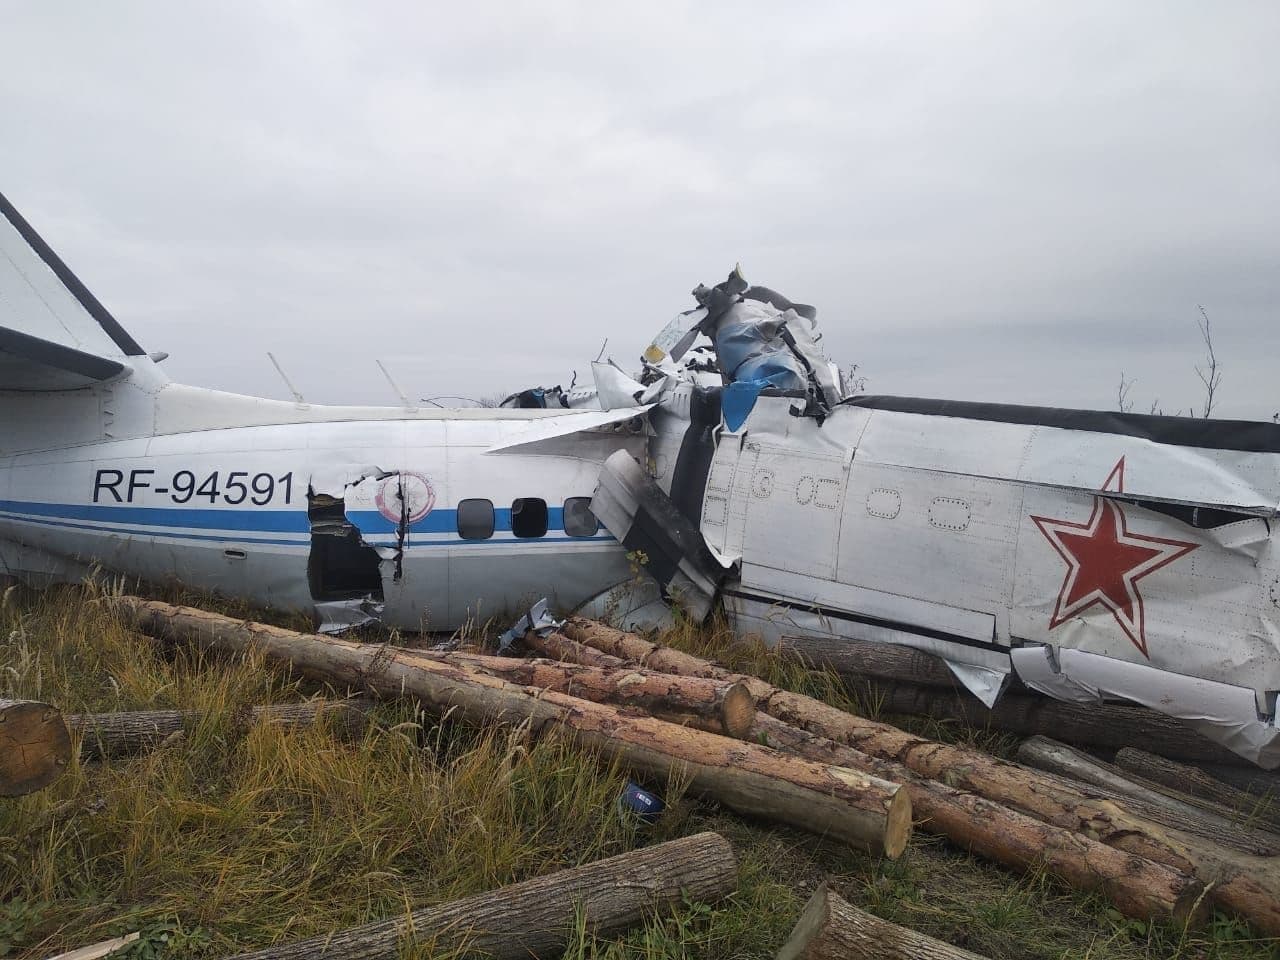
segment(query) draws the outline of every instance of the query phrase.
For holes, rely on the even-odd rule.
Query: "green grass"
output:
[[[238,723],[243,705],[300,700],[323,692],[283,681],[254,659],[212,661],[180,650],[168,651],[119,625],[92,590],[66,589],[41,594],[10,590],[0,609],[0,696],[52,701],[66,712],[182,707],[202,714],[183,737],[146,756],[104,764],[76,764],[45,792],[0,802],[0,956],[38,958],[134,930],[145,934],[133,957],[211,958],[383,918],[681,835],[714,828],[733,842],[741,863],[736,893],[718,906],[691,903],[616,940],[598,940],[581,925],[565,957],[640,960],[769,958],[786,937],[808,895],[825,878],[838,893],[875,913],[994,958],[1264,958],[1272,949],[1235,920],[1220,916],[1205,930],[1191,932],[1125,921],[1104,903],[1037,876],[1016,876],[919,833],[901,861],[882,861],[802,833],[744,821],[675,791],[662,821],[642,833],[618,818],[614,805],[626,773],[553,739],[532,742],[519,734],[420,715],[410,705],[382,704],[364,738],[344,743],[323,727],[296,729]],[[664,639],[851,709],[874,710],[874,704],[857,703],[831,675],[798,670],[754,644],[736,642],[721,625],[707,629],[679,628]],[[965,739],[1004,753],[1009,743],[952,727],[920,732]],[[403,948],[405,958],[438,956],[431,943]]]

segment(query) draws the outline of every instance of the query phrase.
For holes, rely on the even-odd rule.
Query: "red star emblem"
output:
[[[1128,531],[1126,515],[1121,505],[1114,500],[1095,496],[1090,520],[1083,524],[1034,516],[1030,517],[1068,567],[1049,626],[1050,630],[1098,604],[1109,610],[1124,633],[1145,657],[1149,657],[1145,637],[1143,599],[1138,587],[1140,580],[1196,549],[1195,543],[1138,534]],[[1122,456],[1104,484],[1102,491],[1124,492],[1124,460]]]

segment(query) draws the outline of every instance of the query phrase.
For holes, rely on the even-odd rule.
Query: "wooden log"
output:
[[[236,655],[257,651],[276,667],[338,687],[377,695],[415,697],[427,710],[440,714],[456,710],[472,721],[526,724],[534,734],[559,730],[586,748],[658,778],[687,774],[691,789],[743,814],[766,818],[835,838],[877,855],[895,858],[905,849],[912,828],[909,795],[896,784],[839,767],[803,760],[756,745],[670,724],[650,717],[627,715],[615,708],[559,693],[520,686],[457,665],[389,647],[374,646],[238,620],[192,608],[126,597],[114,600],[120,611],[146,634]]]
[[[1017,759],[1024,764],[1091,786],[1091,792],[1122,803],[1146,819],[1185,831],[1245,853],[1266,857],[1280,855],[1280,837],[1237,824],[1217,811],[1203,809],[1191,802],[1195,798],[1172,796],[1159,790],[1157,784],[1143,781],[1083,752],[1045,737],[1037,736],[1022,742],[1017,752]]]
[[[71,739],[60,711],[49,704],[36,701],[0,700],[0,796],[21,796],[47,787],[65,772],[71,758]]]
[[[628,661],[613,656],[580,643],[557,631],[544,635],[531,631],[523,639],[524,645],[553,660],[606,668],[616,668],[628,665]]]
[[[1280,805],[1261,800],[1255,795],[1218,780],[1199,768],[1171,760],[1131,747],[1125,747],[1116,752],[1115,766],[1171,790],[1185,793],[1222,808],[1238,818],[1272,829],[1280,829]]]
[[[984,960],[979,955],[882,919],[853,906],[830,891],[824,882],[809,900],[789,938],[777,954],[777,960]]]
[[[1149,821],[1113,801],[1095,796],[1063,779],[968,748],[936,742],[886,724],[849,714],[809,697],[778,689],[757,678],[748,678],[761,710],[784,722],[854,748],[875,758],[897,761],[923,777],[936,780],[1165,866],[1209,884],[1211,902],[1242,915],[1267,935],[1280,936],[1280,861],[1225,849],[1196,836]],[[642,664],[652,667],[659,660],[677,673],[687,669],[694,675],[738,679],[742,678],[692,655],[665,656],[658,645],[595,623],[593,630],[575,630],[571,620],[564,630],[572,638],[616,655],[640,654]]]
[[[831,670],[842,677],[860,681],[869,679],[894,683],[905,683],[964,692],[964,687],[941,658],[913,648],[895,644],[834,638],[806,637],[782,637],[775,648],[781,656],[796,660],[811,668]]]
[[[80,734],[80,758],[97,760],[133,755],[153,749],[170,737],[181,732],[199,719],[200,714],[192,711],[156,710],[72,715],[66,718],[69,728]],[[367,725],[366,709],[370,704],[353,701],[314,701],[310,702],[254,706],[235,720],[243,727],[259,723],[272,723],[293,728],[307,728],[322,720],[330,725],[335,735],[342,739],[353,739],[362,735]]]
[[[523,960],[530,957],[551,958],[561,956],[574,930],[579,910],[584,915],[588,929],[600,936],[616,934],[683,903],[715,903],[736,889],[737,863],[730,844],[716,833],[702,833],[547,875],[449,903],[413,911],[408,917],[373,923],[238,955],[235,960],[395,960],[406,939],[434,947],[440,953],[460,949],[497,960]]]
[[[929,687],[875,684],[862,689],[881,713],[924,716],[937,720],[958,722],[980,729],[994,729],[1022,736],[1045,735],[1068,744],[1113,750],[1140,742],[1170,758],[1246,766],[1248,761],[1208,739],[1179,720],[1142,707],[1116,704],[1073,704],[1036,695],[1004,696],[990,709],[969,694],[952,695]]]
[[[1208,910],[1201,898],[1204,885],[1175,870],[1113,848],[1075,832],[1049,824],[977,796],[921,776],[895,760],[870,757],[853,748],[796,728],[762,712],[748,735],[751,740],[818,761],[861,770],[903,784],[910,794],[920,829],[943,836],[979,856],[1019,871],[1042,870],[1073,887],[1105,894],[1124,915],[1138,919],[1200,922]],[[561,657],[575,660],[589,651],[618,665],[626,662],[564,637],[554,643]],[[543,649],[537,636],[525,641],[537,649]]]
[[[1280,801],[1280,772],[1208,763],[1193,763],[1193,765],[1215,779],[1248,793],[1255,797]]]
[[[1205,885],[1176,870],[1105,845],[1078,832],[1054,826],[965,791],[922,777],[895,761],[869,757],[845,745],[805,732],[762,713],[751,733],[752,739],[812,759],[892,777],[909,791],[919,829],[945,837],[963,849],[1021,872],[1041,870],[1077,889],[1102,893],[1125,915],[1137,919],[1200,923],[1207,915],[1207,903],[1201,899]]]
[[[676,723],[708,719],[714,721],[715,732],[740,739],[748,732],[755,717],[757,703],[745,684],[739,681],[681,677],[626,665],[619,667],[586,666],[547,659],[518,659],[455,653],[435,654],[411,651],[416,655],[458,664],[467,669],[475,669],[515,684],[560,692],[596,702],[634,708]]]

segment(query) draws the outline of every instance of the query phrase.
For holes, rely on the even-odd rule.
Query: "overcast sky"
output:
[[[1208,309],[1224,374],[1219,415],[1269,418],[1280,406],[1280,3],[999,3],[605,4],[0,2],[0,188],[147,349],[168,351],[172,378],[237,391],[287,397],[265,353],[272,350],[309,401],[394,402],[374,362],[380,358],[413,396],[486,395],[583,376],[607,336],[609,355],[630,368],[653,332],[739,261],[749,279],[816,306],[829,355],[866,373],[871,392],[1112,408],[1121,371],[1134,380],[1135,410],[1199,403],[1197,304]]]

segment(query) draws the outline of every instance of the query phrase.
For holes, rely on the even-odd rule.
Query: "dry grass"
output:
[[[383,705],[364,739],[344,743],[322,728],[243,727],[236,722],[243,704],[299,700],[320,692],[283,681],[253,659],[213,662],[179,651],[167,653],[118,624],[89,591],[65,590],[46,594],[9,593],[0,612],[0,694],[53,701],[67,712],[180,707],[204,714],[182,739],[148,755],[107,765],[76,765],[49,790],[0,803],[0,955],[36,958],[136,929],[146,934],[133,956],[205,958],[382,918],[678,835],[714,828],[732,839],[742,862],[737,893],[723,905],[691,904],[616,941],[600,942],[581,928],[566,957],[629,960],[767,958],[777,950],[813,887],[825,877],[845,896],[875,912],[995,958],[1263,958],[1272,950],[1228,917],[1197,933],[1125,922],[1101,903],[1038,877],[1016,877],[920,834],[903,860],[887,863],[807,835],[750,823],[676,795],[661,823],[640,835],[614,812],[625,773],[560,743],[423,716],[407,705]],[[835,678],[788,667],[756,645],[736,643],[722,627],[680,628],[663,639],[858,710]],[[437,956],[430,943],[404,946],[403,957]]]

